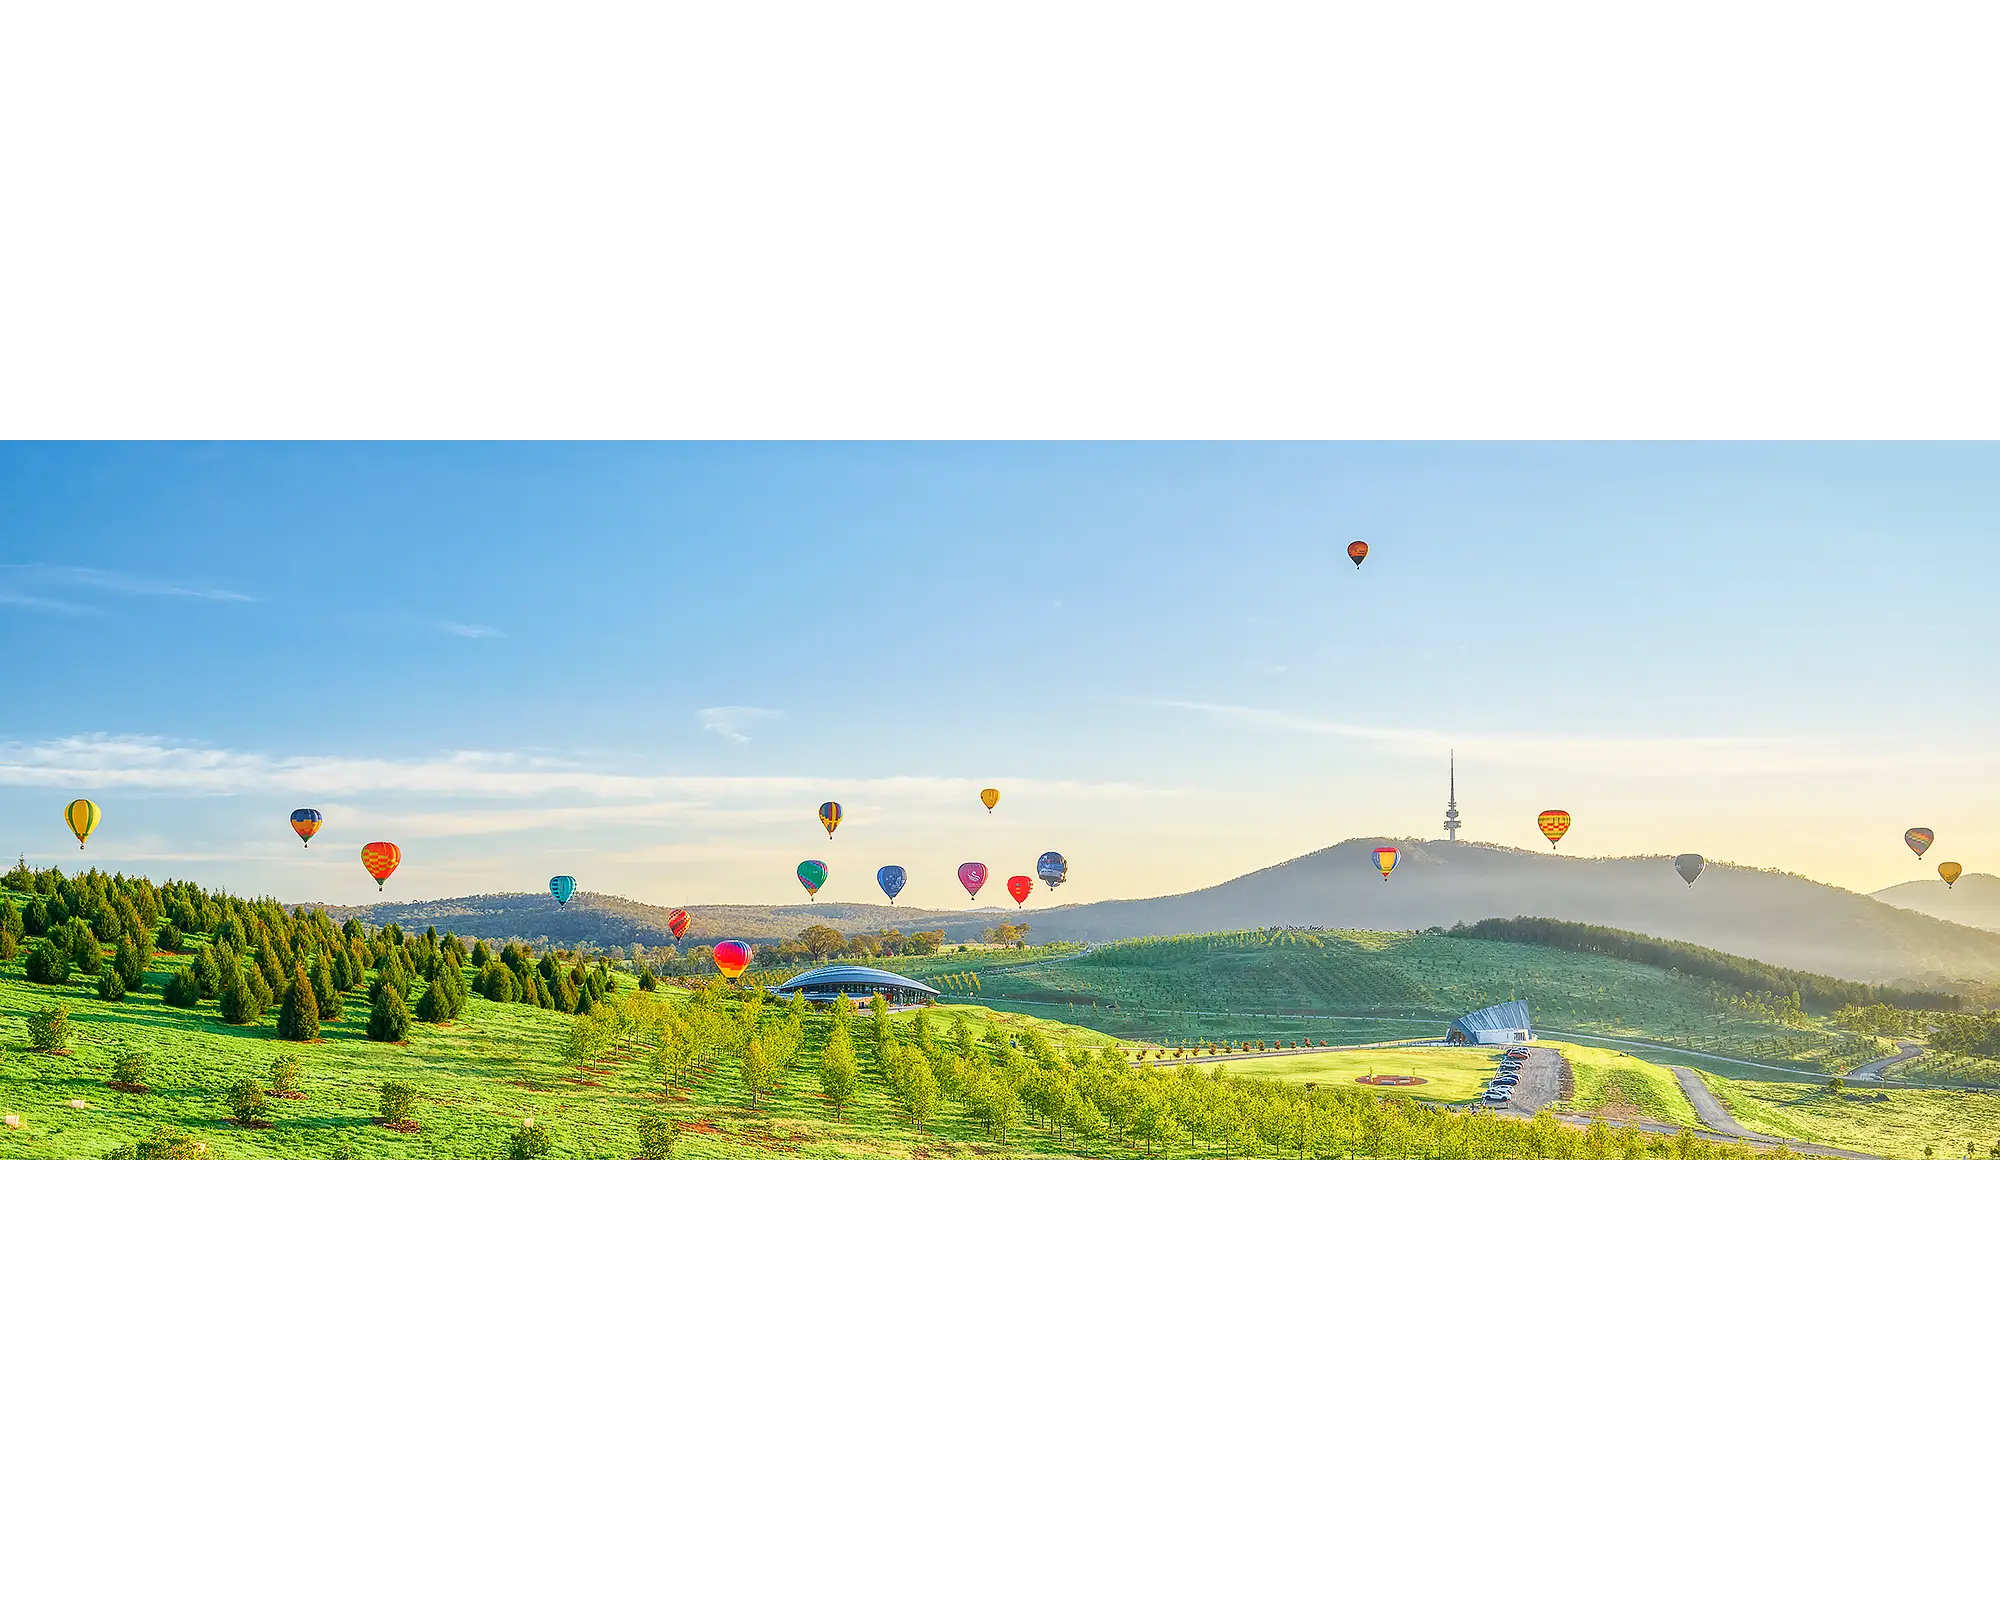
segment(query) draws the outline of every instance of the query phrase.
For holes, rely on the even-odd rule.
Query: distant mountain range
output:
[[[1982,873],[1967,873],[1952,887],[1935,877],[1910,881],[1876,891],[1872,897],[1886,904],[1981,929],[2000,930],[2000,876]]]
[[[1938,904],[1908,909],[1893,897],[1935,890],[1958,912],[1987,903],[2000,881],[1980,875],[1962,879],[1955,890],[1917,883],[1864,895],[1777,871],[1713,863],[1692,887],[1683,883],[1666,856],[1596,859],[1471,843],[1395,840],[1403,855],[1390,881],[1382,881],[1369,857],[1379,837],[1345,842],[1199,891],[1155,898],[1053,906],[1039,891],[1026,916],[1035,942],[1087,941],[1276,926],[1405,930],[1497,917],[1536,916],[1609,926],[1699,944],[1785,966],[1869,982],[1984,987],[2000,984],[2000,932],[1943,918]],[[332,914],[459,932],[464,937],[545,939],[558,945],[665,945],[667,909],[603,894],[581,893],[560,909],[546,895],[522,894],[328,908]],[[692,943],[737,936],[753,942],[791,936],[815,921],[848,932],[940,928],[952,939],[974,938],[996,922],[1023,919],[1012,907],[947,912],[840,903],[787,906],[690,906]]]

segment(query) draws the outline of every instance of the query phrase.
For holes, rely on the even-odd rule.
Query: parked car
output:
[[[1505,1051],[1505,1059],[1512,1061],[1526,1061],[1529,1052],[1523,1047],[1515,1047]]]

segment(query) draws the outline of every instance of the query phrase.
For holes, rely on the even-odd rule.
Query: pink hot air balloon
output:
[[[958,879],[967,890],[970,898],[975,898],[989,876],[986,864],[975,862],[968,862],[960,865],[957,873]]]

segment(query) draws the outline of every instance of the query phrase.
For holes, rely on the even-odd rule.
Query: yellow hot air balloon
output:
[[[1962,865],[1954,861],[1948,861],[1940,864],[1937,870],[1940,876],[1946,883],[1948,887],[1953,886],[1962,874]]]
[[[996,807],[1000,797],[1000,791],[996,788],[988,787],[980,791],[980,798],[989,813]]]
[[[69,804],[64,813],[67,824],[78,839],[80,851],[100,818],[100,809],[95,803],[87,799],[78,798]]]

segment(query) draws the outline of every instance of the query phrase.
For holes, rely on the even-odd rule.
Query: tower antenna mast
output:
[[[1450,760],[1450,770],[1448,798],[1448,805],[1445,817],[1444,827],[1448,840],[1455,842],[1460,825],[1460,818],[1455,799],[1455,750],[1452,750]]]

